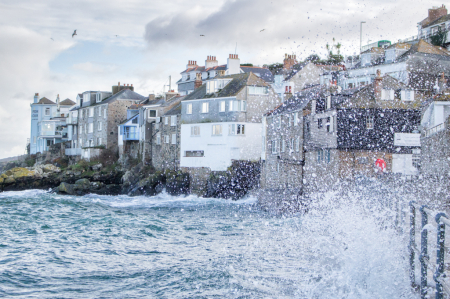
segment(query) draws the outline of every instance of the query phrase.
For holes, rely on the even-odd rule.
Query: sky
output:
[[[443,2],[402,0],[394,1],[378,0],[356,1],[278,0],[226,0],[206,1],[168,0],[164,1],[148,0],[75,0],[71,1],[51,0],[0,0],[0,158],[11,157],[25,153],[26,142],[30,135],[31,104],[35,93],[54,101],[59,93],[61,99],[69,98],[75,101],[77,94],[87,90],[110,91],[113,84],[133,84],[136,92],[146,96],[152,93],[159,94],[168,89],[170,75],[173,90],[188,61],[193,59],[203,66],[207,55],[216,56],[220,64],[225,64],[229,54],[237,53],[242,63],[252,63],[259,66],[282,61],[285,53],[296,54],[298,59],[303,59],[314,53],[325,56],[325,45],[334,39],[342,44],[342,55],[352,55],[359,52],[360,36],[360,22],[364,20],[362,35],[362,44],[384,39],[394,42],[417,34],[417,23],[427,17],[427,10],[433,6],[440,6]],[[78,34],[72,38],[72,33],[76,28]]]

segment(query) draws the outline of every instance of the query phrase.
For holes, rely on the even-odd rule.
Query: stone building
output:
[[[180,150],[181,106],[180,102],[167,112],[161,117],[161,121],[157,123],[153,122],[153,130],[156,134],[151,143],[152,149],[152,165],[158,170],[163,170],[167,169],[172,170],[180,170]]]
[[[389,173],[397,173],[403,175],[417,175],[418,171],[415,161],[419,158],[420,142],[418,131],[420,123],[420,108],[424,98],[422,93],[411,89],[388,75],[382,76],[379,71],[375,82],[364,87],[339,92],[329,89],[316,93],[304,110],[305,146],[305,159],[304,176],[308,189],[313,190],[327,188],[341,180],[354,180],[360,177],[367,177]]]
[[[78,107],[71,112],[77,112],[77,128],[73,135],[74,143],[76,147],[81,148],[81,157],[87,159],[100,154],[100,149],[105,148],[118,151],[118,125],[123,121],[127,119],[127,110],[131,105],[140,103],[146,99],[144,96],[140,95],[128,88],[124,88],[119,91],[110,95],[100,92],[84,92]],[[116,91],[120,89],[115,85],[112,90]]]
[[[260,200],[266,201],[270,198],[288,199],[295,200],[302,194],[304,157],[303,156],[303,109],[309,101],[309,93],[302,92],[290,97],[281,105],[274,110],[266,113],[263,119],[263,136],[262,140],[263,144],[262,152],[261,183],[262,194],[271,194]]]

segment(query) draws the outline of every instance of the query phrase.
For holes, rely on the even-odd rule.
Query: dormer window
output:
[[[101,102],[101,95],[102,94],[98,93],[96,95],[96,101],[97,103]]]
[[[206,82],[206,89],[207,89],[206,93],[209,94],[214,93],[216,90],[216,81],[214,80],[215,81],[210,81]]]
[[[253,86],[249,86],[249,94],[264,95],[268,94],[268,88],[266,87]]]
[[[404,101],[413,101],[414,99],[414,90],[402,90],[401,93],[401,100]]]
[[[394,100],[394,90],[382,89],[381,94],[381,100]]]

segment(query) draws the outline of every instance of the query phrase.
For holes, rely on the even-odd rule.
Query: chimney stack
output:
[[[34,98],[34,103],[37,103],[38,101],[39,93],[35,93]]]
[[[237,54],[229,54],[229,57],[227,61],[227,75],[238,74],[239,74],[241,70],[240,67],[240,59],[239,59]]]
[[[286,100],[290,98],[291,96],[292,98],[292,87],[290,86],[285,86],[285,95],[284,100]]]
[[[218,66],[218,61],[217,61],[215,56],[207,56],[207,60],[205,62],[205,69],[207,69],[213,67]]]
[[[447,80],[445,79],[445,75],[443,71],[441,74],[441,78],[439,80],[439,90],[441,93],[446,89],[447,85]]]
[[[285,54],[285,57],[283,63],[283,69],[288,70],[292,69],[294,65],[298,63],[296,59],[296,55],[291,55]]]
[[[382,88],[382,80],[381,71],[379,68],[376,72],[377,75],[374,81],[374,91],[375,99],[377,100],[381,100]]]
[[[443,5],[440,7],[433,7],[433,8],[428,10],[428,17],[425,22],[422,23],[422,26],[425,26],[448,14],[448,12],[445,6]]]
[[[201,73],[196,73],[196,78],[194,84],[194,90],[202,86],[203,82],[202,83]]]

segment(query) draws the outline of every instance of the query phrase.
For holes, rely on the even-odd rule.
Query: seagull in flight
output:
[[[206,35],[199,35],[204,37]]]
[[[113,35],[117,38],[119,36],[117,35]]]
[[[55,40],[53,38],[49,38],[53,41]]]
[[[74,30],[73,35],[72,33],[72,38],[76,35],[77,35],[76,31],[78,30]]]
[[[264,30],[266,29],[262,29],[262,30],[259,31],[261,32],[266,31]]]

